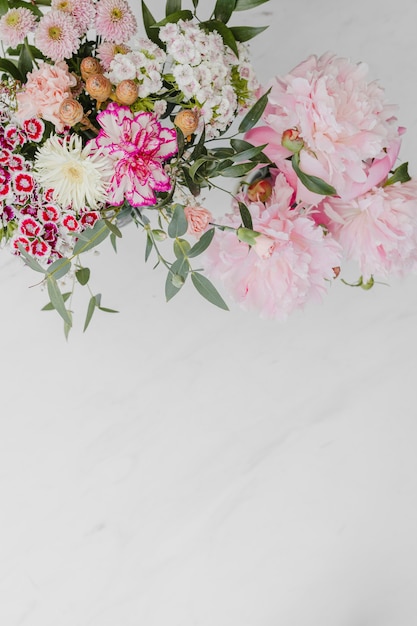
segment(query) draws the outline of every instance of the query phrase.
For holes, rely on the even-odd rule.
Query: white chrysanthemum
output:
[[[52,188],[54,192],[54,199],[65,207],[71,205],[75,211],[79,211],[87,205],[92,208],[97,208],[98,204],[105,201],[109,181],[113,173],[112,163],[108,157],[96,152],[90,155],[91,147],[87,146],[83,148],[81,137],[72,134],[69,141],[63,141],[56,136],[50,137],[38,151],[35,158],[35,176],[40,185],[45,188]]]

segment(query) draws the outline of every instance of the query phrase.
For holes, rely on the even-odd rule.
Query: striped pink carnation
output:
[[[73,17],[69,14],[62,11],[52,10],[42,17],[35,35],[35,41],[36,45],[43,54],[54,62],[61,61],[70,57],[78,50],[80,43],[79,34],[79,30]]]
[[[285,319],[290,313],[310,300],[319,300],[326,291],[328,283],[334,276],[333,267],[340,266],[341,246],[307,215],[303,215],[291,207],[294,191],[282,174],[278,174],[272,194],[266,204],[259,202],[248,203],[253,222],[253,229],[261,234],[252,247],[240,241],[233,231],[216,231],[213,241],[207,252],[204,264],[209,274],[213,279],[222,281],[226,289],[242,308],[259,312],[263,318]],[[240,215],[236,213],[219,220],[222,224],[236,228],[241,225]]]
[[[25,8],[13,8],[6,12],[0,19],[0,38],[6,46],[10,46],[14,47],[22,43],[29,32],[33,31],[36,25],[36,18],[33,12]]]
[[[137,32],[137,21],[126,0],[99,0],[96,4],[96,14],[95,27],[98,35],[102,36],[105,40],[120,44],[125,43]]]

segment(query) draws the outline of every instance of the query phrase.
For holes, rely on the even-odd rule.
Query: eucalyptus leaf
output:
[[[43,274],[46,274],[46,270],[40,265],[38,261],[27,252],[21,243],[18,243],[18,248],[22,257],[24,258],[26,265],[28,265],[33,270]]]
[[[40,310],[44,311],[48,311],[55,310],[55,308],[52,303],[53,302],[49,302]],[[64,302],[66,302],[72,294],[72,292],[65,292],[67,293],[63,293],[62,295]]]
[[[67,325],[68,324],[71,328],[72,320],[65,306],[65,302],[62,294],[58,286],[56,279],[52,276],[48,274],[47,281],[47,288],[51,303],[56,311],[57,311]]]
[[[219,171],[219,175],[226,177],[232,177],[237,178],[245,175],[249,172],[254,168],[254,164],[251,162],[247,163],[244,163],[233,166],[227,167]]]
[[[240,42],[245,42],[250,40],[268,28],[268,26],[260,27],[241,26],[243,27],[236,26],[238,27],[232,27],[230,28],[236,40]]]
[[[11,61],[7,59],[1,58],[0,61],[0,72],[4,72],[12,76],[16,80],[22,82],[24,81],[24,77],[16,65]]]
[[[65,257],[58,259],[50,265],[48,267],[46,276],[52,275],[57,280],[61,278],[67,274],[71,267],[71,262],[68,258]]]
[[[147,235],[146,239],[145,258],[145,262],[147,261],[153,248],[153,242],[151,237],[148,232]]]
[[[203,275],[197,272],[192,272],[191,277],[192,282],[194,286],[201,295],[210,302],[215,305],[224,310],[229,310],[227,305],[219,293],[210,280]]]
[[[217,0],[215,5],[214,12],[215,19],[226,24],[230,18],[235,8],[236,0]]]
[[[168,233],[169,237],[174,238],[180,237],[186,233],[188,227],[188,223],[184,212],[184,208],[181,204],[176,204],[174,210],[171,220],[168,227]]]
[[[85,332],[88,327],[90,323],[96,307],[97,305],[96,296],[92,296],[89,301],[86,317],[84,325],[83,332]]]
[[[208,248],[213,238],[215,232],[215,228],[211,228],[204,233],[196,244],[194,244],[188,252],[188,257],[191,258],[198,256]]]
[[[117,240],[116,236],[112,233],[110,235],[110,241],[113,248],[115,252],[116,254],[117,252]]]
[[[237,11],[241,11],[251,9],[261,5],[269,1],[270,0],[237,0],[236,3],[234,10]]]
[[[88,250],[93,248],[98,245],[108,237],[110,233],[110,231],[106,225],[103,220],[99,220],[94,224],[93,228],[84,231],[78,235],[78,239],[74,247],[73,252],[74,256],[78,255]]]
[[[90,269],[86,267],[85,267],[78,269],[75,274],[77,281],[83,286],[84,286],[88,283],[90,276]]]
[[[189,266],[188,261],[184,258],[180,259],[177,259],[172,265],[166,279],[165,288],[165,294],[167,302],[177,294],[182,287],[185,282],[186,278],[188,274]],[[176,280],[179,276],[182,280]]]
[[[330,196],[337,195],[337,191],[334,187],[330,185],[320,178],[312,175],[307,174],[302,171],[299,166],[300,161],[300,157],[299,153],[295,153],[292,158],[292,162],[293,168],[299,180],[303,183],[306,188],[315,193],[326,196]]]
[[[72,315],[71,311],[68,311],[71,323],[64,322],[64,333],[66,340],[68,340],[70,329],[71,331],[72,323]]]
[[[237,57],[239,57],[239,54],[236,41],[234,36],[232,30],[229,28],[222,22],[218,20],[211,20],[200,23],[200,26],[205,30],[211,32],[216,31],[222,37],[224,44],[228,46],[234,52]]]
[[[174,253],[177,259],[181,259],[186,258],[191,247],[191,246],[188,241],[180,238],[178,238],[174,241],[173,250],[174,248]]]
[[[242,202],[238,202],[239,209],[242,220],[242,222],[245,228],[252,230],[253,228],[253,224],[251,215],[249,210],[247,206]]]
[[[103,220],[107,227],[111,232],[113,234],[118,238],[122,238],[122,234],[119,228],[115,224],[110,221],[106,219]]]
[[[251,108],[246,114],[240,124],[238,129],[240,133],[244,133],[248,131],[255,126],[261,117],[267,105],[268,101],[268,96],[270,92],[270,88]]]
[[[181,7],[182,3],[181,0],[167,0],[166,3],[166,8],[165,12],[166,16],[168,16],[173,13],[181,11]]]
[[[111,313],[120,313],[118,312],[120,311],[116,310],[106,307],[98,306],[99,310],[104,312]]]

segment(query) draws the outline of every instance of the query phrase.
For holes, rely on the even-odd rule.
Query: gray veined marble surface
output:
[[[38,289],[27,289],[37,278],[7,254],[1,254],[0,469],[0,625],[7,626],[415,626],[417,622],[417,405],[416,401],[417,331],[417,276],[364,292],[334,284],[326,300],[292,316],[285,324],[261,321],[234,308],[228,314],[209,306],[190,288],[166,306],[163,293],[164,274],[143,264],[144,240],[134,228],[126,228],[118,256],[104,245],[99,257],[92,256],[94,290],[103,292],[103,304],[120,309],[118,316],[98,315],[85,336],[81,330],[85,301],[79,296],[79,320],[69,342],[65,343],[59,318],[39,310],[48,297]],[[417,176],[417,50],[415,1],[357,0],[275,1],[252,12],[251,23],[271,23],[267,34],[253,43],[254,60],[262,79],[287,71],[309,54],[330,50],[368,63],[372,77],[381,79],[390,101],[400,103],[399,121],[408,128],[400,158],[411,161],[410,171]],[[163,16],[162,0],[151,2],[154,14]]]

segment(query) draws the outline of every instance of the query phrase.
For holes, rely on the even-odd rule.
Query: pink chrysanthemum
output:
[[[349,60],[326,54],[319,58],[311,56],[283,78],[277,78],[272,82],[268,105],[263,116],[266,126],[251,130],[247,135],[248,140],[256,144],[269,144],[265,151],[280,167],[292,153],[288,145],[284,147],[281,142],[288,132],[304,146],[299,155],[301,171],[320,177],[337,189],[338,196],[352,197],[351,186],[366,183],[370,159],[384,159],[386,148],[396,140],[403,130],[398,128],[394,115],[396,108],[386,104],[383,89],[375,82],[367,82],[367,67],[364,63],[352,64]],[[311,201],[312,197],[303,186],[299,183],[298,198]]]
[[[102,36],[106,40],[120,44],[125,43],[137,32],[137,21],[126,0],[99,0],[96,5],[96,14],[95,27],[98,35]]]
[[[345,202],[338,198],[329,198],[322,202],[321,207],[328,219],[326,224],[336,240],[340,242],[348,258],[359,262],[361,273],[366,281],[373,275],[386,276],[390,274],[403,275],[408,271],[417,269],[417,180],[412,180],[407,182],[376,188],[351,202]]]
[[[156,191],[168,191],[171,187],[171,180],[163,168],[163,161],[176,153],[177,149],[176,134],[175,130],[162,127],[153,114],[146,112],[133,114],[128,107],[112,103],[96,117],[101,127],[100,132],[96,139],[91,140],[87,145],[95,146],[95,149],[110,157],[114,164],[114,171],[107,194],[108,203],[119,207],[126,199],[131,205],[136,207],[156,204]]]
[[[97,47],[97,55],[104,70],[107,71],[110,69],[110,65],[116,54],[126,54],[130,51],[129,47],[123,44],[116,44],[112,42],[104,42]]]
[[[64,12],[71,15],[74,19],[80,35],[81,37],[92,26],[95,15],[95,7],[92,0],[52,0],[51,5],[52,9]]]
[[[333,267],[340,265],[341,248],[331,235],[325,235],[322,229],[307,215],[303,215],[291,207],[294,191],[282,174],[278,174],[273,192],[266,205],[260,202],[249,203],[254,230],[259,233],[252,248],[238,239],[235,233],[230,231],[216,231],[213,241],[206,254],[205,268],[214,279],[220,279],[233,297],[244,309],[258,311],[263,318],[285,319],[289,313],[303,305],[310,299],[319,299],[326,290],[327,283],[334,277]],[[241,225],[240,214],[233,214],[220,221],[225,225],[237,228]]]
[[[79,31],[75,21],[71,15],[61,11],[53,10],[41,18],[38,28],[35,34],[35,41],[36,45],[45,56],[56,62],[69,58],[78,50],[80,44]]]
[[[0,20],[0,37],[5,45],[14,47],[23,42],[25,38],[36,26],[36,18],[33,12],[25,8],[13,8],[6,12]]]

